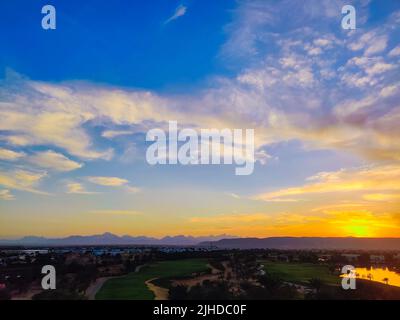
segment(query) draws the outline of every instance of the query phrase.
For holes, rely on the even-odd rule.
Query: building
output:
[[[326,262],[331,260],[332,256],[328,254],[321,254],[323,255],[318,255],[318,261],[321,262]]]
[[[384,263],[385,261],[385,257],[382,255],[370,255],[370,262],[373,263]]]
[[[354,262],[358,261],[358,259],[360,255],[360,254],[347,253],[345,254],[340,255],[345,258],[348,262]]]

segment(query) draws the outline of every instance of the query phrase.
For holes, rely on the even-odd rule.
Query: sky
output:
[[[396,0],[219,1],[198,0],[178,1],[50,1],[56,10],[56,30],[44,30],[41,25],[43,1],[1,1],[0,8],[0,177],[0,239],[31,235],[57,237],[75,234],[86,235],[107,232],[158,237],[183,234],[196,236],[221,235],[256,237],[282,236],[400,237],[400,27],[400,2]],[[177,121],[180,128],[255,129],[255,154],[254,173],[246,176],[235,176],[235,165],[149,165],[146,160],[146,133],[153,128],[164,128],[168,121]],[[348,4],[356,7],[356,30],[343,30],[341,7]]]

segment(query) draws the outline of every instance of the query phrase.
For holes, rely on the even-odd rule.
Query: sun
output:
[[[356,237],[370,237],[372,236],[372,232],[370,228],[370,227],[363,225],[351,225],[344,227],[346,235]]]

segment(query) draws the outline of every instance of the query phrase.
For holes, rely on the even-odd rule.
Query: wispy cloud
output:
[[[13,194],[11,194],[10,190],[6,189],[2,189],[4,190],[0,190],[0,199],[5,200],[14,200],[15,198]]]
[[[180,17],[184,16],[186,14],[187,10],[187,6],[181,5],[179,5],[175,10],[174,14],[165,21],[164,24],[167,24],[174,20],[178,19]]]
[[[125,185],[129,182],[128,180],[116,177],[105,177],[100,176],[96,177],[89,177],[86,179],[92,183],[103,186],[116,187]]]
[[[66,184],[67,192],[67,193],[72,194],[80,194],[87,195],[96,194],[96,192],[88,191],[81,183],[75,182],[70,182]]]
[[[25,153],[23,152],[18,152],[11,150],[3,148],[0,148],[0,159],[3,160],[7,160],[12,161],[17,160],[25,156]]]
[[[47,176],[47,172],[33,172],[26,170],[21,169],[17,169],[12,171],[6,172],[0,172],[0,185],[10,189],[25,191],[38,194],[49,194],[36,188],[43,178]]]
[[[400,165],[383,165],[385,166],[366,167],[351,169],[347,169],[331,172],[322,172],[307,179],[310,182],[298,187],[292,187],[271,192],[260,194],[254,197],[255,199],[269,201],[278,199],[283,200],[287,197],[312,195],[328,193],[349,193],[352,198],[355,192],[386,191],[394,191],[400,195]]]
[[[242,198],[238,195],[239,194],[229,192],[225,192],[225,196],[226,195],[233,198],[238,199]]]
[[[104,130],[106,131],[102,132],[102,137],[110,139],[123,135],[130,135],[134,133],[133,131],[127,130]]]
[[[29,157],[28,161],[31,163],[43,168],[49,169],[57,171],[70,171],[78,169],[84,165],[81,163],[79,163],[68,158],[62,154],[49,150],[50,151],[39,152]]]
[[[113,187],[120,188],[126,192],[129,193],[136,193],[140,192],[141,189],[135,186],[133,186],[129,185],[129,181],[126,179],[121,178],[117,177],[112,177],[96,176],[94,177],[87,177],[86,179],[90,182],[94,184],[106,187]]]

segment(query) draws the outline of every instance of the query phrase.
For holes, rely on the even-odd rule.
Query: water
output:
[[[356,268],[356,277],[362,279],[383,283],[394,286],[400,287],[400,273],[397,273],[393,271],[391,271],[387,268],[376,268],[372,267],[370,268]],[[387,283],[386,281],[387,278]]]

